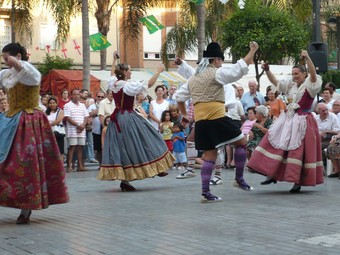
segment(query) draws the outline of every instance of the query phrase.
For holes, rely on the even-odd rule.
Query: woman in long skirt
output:
[[[292,68],[292,79],[277,81],[269,69],[268,65],[263,66],[267,76],[277,90],[286,94],[290,102],[287,112],[283,112],[270,128],[253,153],[248,163],[248,167],[262,174],[271,178],[266,180],[264,184],[276,183],[276,181],[285,181],[295,183],[289,192],[294,193],[300,192],[302,186],[313,186],[323,183],[323,168],[320,137],[317,124],[315,119],[310,111],[314,98],[320,90],[322,82],[321,77],[317,75],[314,65],[307,52],[304,49],[301,53],[301,58],[305,59],[308,67],[309,75],[307,75],[307,68],[303,65],[297,65]]]
[[[5,46],[2,51],[2,54],[5,64],[11,68],[0,71],[0,86],[4,86],[8,92],[9,110],[0,115],[0,205],[3,206],[21,209],[21,212],[17,220],[16,224],[26,224],[30,222],[31,211],[34,210],[44,209],[53,204],[67,203],[69,199],[65,182],[65,172],[59,152],[58,146],[46,115],[41,110],[38,105],[39,99],[40,82],[41,74],[32,65],[27,62],[27,53],[24,47],[17,43],[12,43]]]
[[[164,67],[160,67],[153,77],[147,82],[142,83],[137,81],[125,81],[131,77],[131,70],[129,65],[118,64],[116,68],[112,70],[112,77],[109,83],[109,89],[112,91],[116,106],[115,110],[111,116],[111,121],[108,126],[104,145],[103,158],[99,173],[97,177],[100,180],[121,180],[120,187],[122,191],[134,191],[135,189],[129,182],[135,180],[140,180],[151,177],[158,176],[162,177],[167,175],[167,170],[173,166],[174,158],[168,149],[162,137],[152,125],[142,116],[134,111],[134,104],[135,96],[141,92],[146,93],[146,89],[154,84],[160,74],[164,69]]]

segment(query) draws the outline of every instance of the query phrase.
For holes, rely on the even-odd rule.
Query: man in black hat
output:
[[[194,107],[195,131],[195,149],[204,151],[202,158],[204,161],[201,171],[202,189],[202,202],[215,202],[222,201],[222,198],[216,196],[210,193],[209,183],[217,156],[217,148],[227,144],[231,144],[235,145],[235,157],[236,176],[234,185],[244,190],[252,190],[252,187],[246,183],[243,177],[243,172],[246,159],[246,151],[245,146],[247,142],[244,136],[238,127],[233,123],[231,119],[225,116],[224,95],[224,90],[223,85],[237,81],[248,72],[248,66],[252,61],[254,55],[258,48],[257,42],[250,42],[250,50],[246,56],[231,67],[222,67],[224,55],[219,44],[214,41],[207,46],[207,50],[203,52],[203,57],[195,73],[176,93],[176,99],[181,112],[185,118],[187,114],[184,102],[192,97]]]

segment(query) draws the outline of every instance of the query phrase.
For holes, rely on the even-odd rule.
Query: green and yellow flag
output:
[[[155,15],[149,15],[151,16],[144,17],[139,20],[147,27],[147,28],[150,34],[152,34],[159,30],[164,28],[164,26],[153,16]]]
[[[90,44],[91,48],[95,51],[104,49],[110,46],[111,46],[111,44],[104,35],[99,32],[99,33],[94,34],[90,35]]]

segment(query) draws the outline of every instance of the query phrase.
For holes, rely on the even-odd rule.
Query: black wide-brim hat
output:
[[[205,58],[216,57],[221,58],[224,62],[224,54],[219,44],[215,42],[211,42],[207,47],[207,50],[203,51],[203,57]]]

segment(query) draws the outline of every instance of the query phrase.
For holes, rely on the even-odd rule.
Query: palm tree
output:
[[[110,27],[111,16],[113,8],[118,2],[120,0],[113,0],[115,1],[107,0],[96,0],[97,6],[95,13],[95,16],[97,20],[98,31],[106,37],[107,37]],[[104,49],[100,51],[100,69],[105,71],[106,67],[107,50],[105,49]]]
[[[82,0],[82,29],[83,49],[83,88],[86,89],[90,90],[90,47],[89,30],[89,26],[88,5],[88,0]]]
[[[162,46],[162,57],[166,65],[168,66],[168,52],[175,52],[179,57],[184,57],[184,53],[193,51],[194,49],[198,50],[198,61],[202,58],[203,51],[206,44],[210,41],[216,41],[218,32],[218,24],[232,13],[237,8],[238,0],[230,1],[226,4],[222,4],[221,2],[214,0],[207,0],[202,4],[196,6],[196,5],[187,1],[181,2],[181,7],[180,18],[176,25],[170,30],[165,41]]]
[[[263,0],[263,3],[269,6],[270,5],[276,6],[278,10],[287,10],[291,12],[293,14],[301,21],[306,21],[310,19],[311,18],[312,6],[312,1],[308,0]]]

